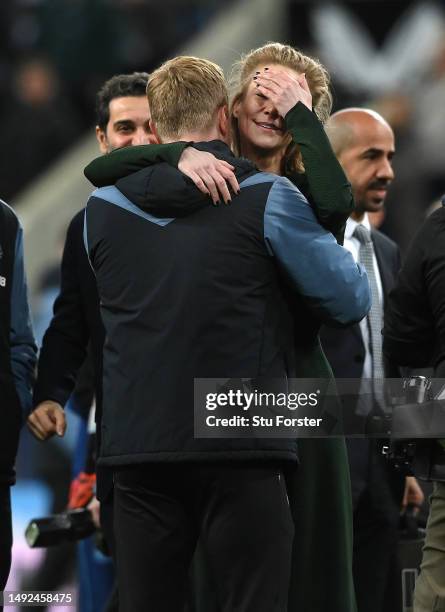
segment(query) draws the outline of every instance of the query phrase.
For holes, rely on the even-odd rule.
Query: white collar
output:
[[[356,227],[360,224],[367,228],[371,232],[371,226],[368,215],[369,214],[365,213],[363,219],[359,222],[358,222],[350,217],[347,220],[345,231],[345,239],[352,239]]]

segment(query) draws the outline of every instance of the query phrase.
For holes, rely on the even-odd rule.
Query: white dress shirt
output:
[[[362,378],[372,379],[372,359],[369,342],[370,342],[370,337],[367,318],[365,317],[359,324],[365,349],[365,358],[363,368]],[[358,239],[353,236],[356,227],[359,223],[351,218],[348,218],[346,225],[344,241],[344,247],[349,250],[357,263],[359,260],[359,253],[360,243]],[[373,263],[374,269],[380,301],[383,309],[383,292],[380,273],[377,260],[374,251],[373,256]],[[365,212],[364,217],[360,223],[371,232],[371,227],[368,216]]]

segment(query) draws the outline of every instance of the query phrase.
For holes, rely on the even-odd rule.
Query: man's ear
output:
[[[96,129],[96,138],[98,142],[101,153],[104,154],[108,153],[109,148],[108,147],[108,142],[106,134],[97,124]]]
[[[150,118],[149,122],[150,130],[151,131],[154,142],[154,144],[158,143],[159,144],[163,143],[162,142],[157,131],[156,126],[151,118]]]
[[[227,140],[230,130],[230,124],[229,113],[227,105],[224,105],[218,109],[218,127],[220,132],[225,140]]]

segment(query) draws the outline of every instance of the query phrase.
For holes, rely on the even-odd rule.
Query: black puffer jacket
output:
[[[295,375],[294,320],[283,278],[295,272],[293,286],[323,319],[341,325],[363,318],[369,307],[368,282],[349,255],[319,225],[305,198],[286,178],[258,173],[248,161],[235,158],[223,143],[216,141],[198,145],[233,164],[242,189],[234,205],[214,208],[181,173],[165,164],[148,167],[118,181],[115,187],[105,187],[94,192],[87,205],[85,233],[87,248],[97,281],[105,329],[102,440],[102,463],[112,465],[157,461],[296,460],[296,441],[288,439],[203,439],[194,437],[194,378],[266,378],[281,381],[274,390],[286,391],[288,378]]]

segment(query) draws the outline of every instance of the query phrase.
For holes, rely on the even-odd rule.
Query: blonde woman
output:
[[[302,191],[314,208],[321,223],[342,242],[345,222],[354,206],[349,184],[331,148],[321,124],[329,117],[332,103],[327,72],[319,62],[287,45],[272,43],[252,51],[236,64],[232,77],[233,95],[231,109],[234,148],[240,154],[254,161],[261,170],[285,175]],[[355,609],[352,575],[352,509],[350,493],[349,470],[345,445],[343,439],[308,440],[303,438],[299,443],[300,467],[288,480],[288,490],[296,525],[293,576],[291,583],[289,608],[291,612],[299,610],[336,610],[344,612]],[[332,378],[332,371],[324,355],[318,339],[319,322],[295,303],[296,331],[295,343],[300,360],[297,375],[302,378]]]
[[[319,62],[287,45],[269,43],[245,55],[234,67],[231,79],[233,94],[230,108],[233,133],[233,147],[238,154],[248,158],[261,170],[287,176],[302,192],[312,205],[321,224],[342,242],[345,223],[354,206],[350,186],[331,148],[322,125],[330,113],[332,102],[327,71]],[[354,612],[355,606],[352,577],[352,511],[348,465],[344,439],[306,440],[299,441],[300,466],[288,479],[289,497],[296,525],[293,571],[290,589],[289,612]],[[229,179],[227,168],[213,166],[210,154],[198,152],[184,142],[164,145],[148,145],[120,150],[95,160],[87,167],[85,174],[97,187],[113,183],[118,179],[149,164],[162,159],[178,166],[180,170],[191,177],[202,190],[207,190],[214,200],[230,198],[228,190],[218,186],[221,175]],[[298,378],[332,378],[332,371],[323,353],[318,336],[319,322],[295,302],[296,335],[295,341],[298,357]],[[230,185],[237,188],[230,177]]]

